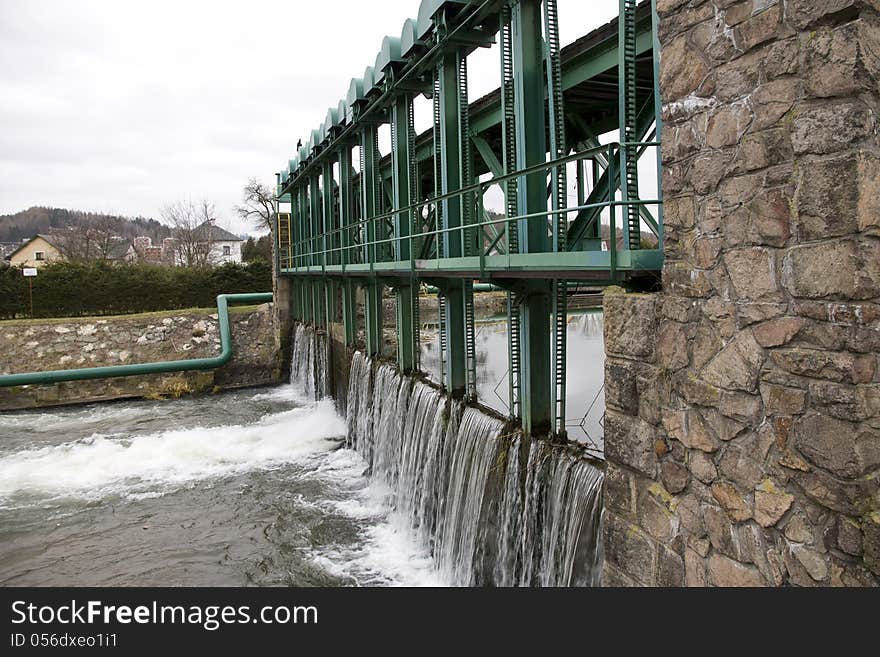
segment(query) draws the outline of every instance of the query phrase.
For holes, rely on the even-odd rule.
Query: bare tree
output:
[[[50,230],[49,235],[53,244],[58,250],[65,260],[74,262],[95,259],[97,250],[96,246],[97,238],[92,228],[85,226],[69,226],[69,227]]]
[[[277,196],[270,187],[261,183],[255,178],[251,178],[243,189],[243,205],[235,207],[235,211],[241,219],[253,223],[257,228],[272,231],[277,210]]]
[[[212,229],[217,218],[214,204],[204,199],[197,204],[191,200],[174,203],[165,207],[162,212],[163,219],[171,226],[174,243],[174,264],[190,267],[203,267],[213,265],[215,258],[213,233]]]

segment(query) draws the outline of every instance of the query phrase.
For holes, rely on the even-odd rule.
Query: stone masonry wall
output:
[[[650,295],[608,294],[605,301],[607,452],[604,580],[608,585],[877,585],[880,580],[880,325],[880,0],[659,0],[666,258],[662,293]]]
[[[189,311],[81,320],[8,321],[0,323],[0,374],[150,362],[215,356],[220,352],[219,325],[216,314]],[[194,392],[278,383],[281,375],[281,361],[276,339],[271,305],[267,304],[252,310],[239,311],[232,307],[230,314],[233,343],[233,359],[222,368],[214,370],[135,376],[71,382],[49,385],[0,388],[0,410],[133,397],[177,396]]]

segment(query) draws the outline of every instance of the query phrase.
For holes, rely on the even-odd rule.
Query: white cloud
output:
[[[274,183],[274,173],[292,155],[295,143],[323,120],[327,108],[346,94],[349,80],[372,62],[385,34],[398,34],[405,18],[417,14],[418,0],[386,0],[382,3],[348,2],[277,2],[253,0],[246,3],[77,1],[51,0],[2,0],[0,10],[0,213],[14,212],[35,204],[158,217],[163,205],[185,197],[212,199],[233,231],[246,230],[234,218],[232,209],[246,180],[252,176]],[[615,16],[618,0],[560,0],[561,36],[565,44]],[[471,85],[488,91],[497,82],[497,67],[481,53],[481,63],[474,62]]]

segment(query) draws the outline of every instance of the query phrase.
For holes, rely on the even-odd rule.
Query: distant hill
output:
[[[31,237],[38,233],[47,233],[54,229],[70,227],[92,227],[130,239],[142,235],[149,236],[156,243],[171,235],[171,228],[153,219],[140,217],[132,218],[81,211],[36,206],[14,214],[0,215],[0,242],[18,242]]]

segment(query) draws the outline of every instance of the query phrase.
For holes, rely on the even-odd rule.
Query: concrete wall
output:
[[[880,573],[880,146],[877,135],[880,104],[880,3],[876,0],[659,0],[666,257],[661,294],[652,295],[609,294],[605,300],[607,452],[604,580],[608,585],[878,585]]]
[[[9,321],[0,323],[0,374],[207,357],[219,354],[219,325],[216,314],[201,312],[168,312],[134,316],[84,320]],[[64,383],[53,385],[0,388],[0,410],[133,397],[177,396],[187,393],[276,383],[280,380],[282,365],[271,305],[243,312],[232,309],[233,358],[227,365],[216,370],[125,377]]]

